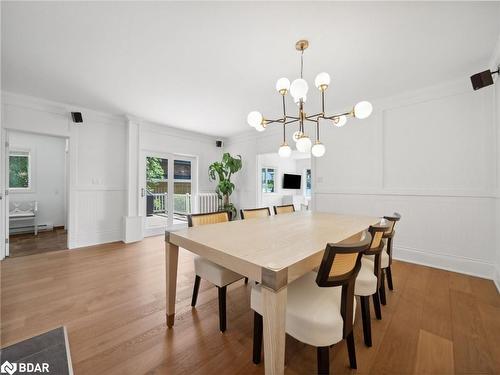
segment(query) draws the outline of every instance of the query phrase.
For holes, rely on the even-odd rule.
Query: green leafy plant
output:
[[[221,161],[212,163],[208,169],[210,181],[218,181],[216,192],[222,204],[222,210],[229,212],[231,217],[235,217],[237,212],[235,206],[230,202],[229,197],[233,193],[235,186],[231,179],[232,175],[242,169],[242,162],[240,154],[233,158],[229,153],[224,153]]]

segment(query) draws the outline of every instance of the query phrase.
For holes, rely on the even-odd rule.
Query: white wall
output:
[[[322,141],[328,148],[324,157],[312,160],[313,178],[313,206],[322,211],[382,216],[396,211],[402,214],[403,218],[397,229],[394,257],[414,262],[486,277],[493,278],[495,258],[496,143],[492,87],[473,92],[467,77],[456,81],[379,100],[371,100],[375,108],[374,114],[366,121],[352,120],[343,128],[323,126]],[[256,153],[275,151],[280,142],[279,131],[268,129],[262,134],[248,134],[230,138],[228,142],[230,150],[244,154],[244,162],[252,164]],[[250,188],[255,185],[250,172],[245,171],[237,186],[238,204],[251,205],[254,194]]]
[[[317,160],[315,206],[324,211],[378,215],[400,212],[404,217],[396,229],[398,233],[393,257],[406,260],[491,278],[493,274],[495,231],[494,189],[495,185],[495,133],[492,102],[493,87],[474,92],[466,78],[458,82],[373,102],[376,110],[373,116],[364,122],[354,121],[346,127],[323,133],[323,140],[329,150],[325,157]]]
[[[22,131],[69,138],[69,174],[70,178],[69,197],[69,247],[72,248],[122,240],[129,242],[142,239],[142,219],[138,204],[139,194],[139,154],[145,150],[195,156],[198,161],[198,192],[213,191],[215,184],[208,179],[208,165],[221,158],[223,149],[215,146],[216,137],[212,137],[185,131],[137,119],[111,115],[75,106],[4,92],[2,96],[2,129]],[[70,120],[70,111],[82,111],[84,120],[83,124],[77,125]]]
[[[72,248],[120,240],[123,236],[123,220],[126,204],[125,164],[126,148],[126,129],[124,119],[81,108],[24,96],[2,93],[2,127],[9,130],[18,130],[64,137],[69,137],[69,207],[70,212],[69,223],[69,247]],[[79,125],[71,123],[69,113],[73,110],[82,111],[85,123]]]
[[[66,184],[65,173],[65,156],[66,138],[12,131],[9,135],[10,151],[21,150],[30,152],[31,174],[31,188],[27,192],[12,190],[10,192],[10,201],[37,201],[38,207],[37,224],[51,226],[64,226],[66,223],[65,200],[65,188]]]
[[[139,143],[141,151],[155,151],[196,157],[198,161],[199,176],[198,181],[199,192],[207,192],[214,191],[215,187],[215,183],[210,181],[208,175],[208,166],[215,161],[220,161],[223,153],[223,148],[217,148],[214,141],[221,138],[214,137],[192,132],[184,131],[153,123],[142,121],[140,127]]]

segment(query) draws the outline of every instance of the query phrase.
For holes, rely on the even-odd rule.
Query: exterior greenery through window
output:
[[[30,154],[29,152],[17,151],[12,151],[9,155],[9,188],[14,189],[29,189],[31,186],[31,175]]]
[[[275,177],[276,173],[274,168],[262,168],[262,172],[261,187],[263,193],[274,193],[275,191]]]
[[[311,169],[306,169],[306,183],[305,196],[307,197],[311,197]]]
[[[168,176],[169,160],[156,157],[146,157],[146,180],[148,200],[152,203],[149,209],[149,217],[153,214],[164,216],[167,214]],[[174,181],[174,192],[173,196],[174,202],[174,215],[178,215],[177,219],[183,220],[187,214],[191,214],[191,162],[186,160],[174,160],[174,171],[173,175]]]

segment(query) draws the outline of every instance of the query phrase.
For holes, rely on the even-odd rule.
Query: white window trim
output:
[[[311,199],[312,195],[312,168],[305,168],[303,173],[304,183],[304,187],[303,192],[304,198],[309,199]],[[311,172],[311,193],[308,197],[307,192],[307,170],[310,170]]]
[[[34,152],[32,149],[24,148],[11,148],[9,151],[9,161],[11,156],[26,156],[27,153],[28,161],[28,187],[24,188],[20,188],[10,187],[10,163],[9,166],[9,173],[8,182],[9,186],[8,189],[10,193],[16,194],[31,193],[35,192],[34,185],[33,170]]]
[[[260,170],[260,190],[261,194],[270,195],[274,195],[278,194],[278,189],[276,184],[277,178],[277,176],[279,172],[277,167],[271,166],[262,166]],[[267,169],[273,169],[274,171],[274,192],[264,192],[262,188],[262,169],[266,169],[266,176],[267,174]]]

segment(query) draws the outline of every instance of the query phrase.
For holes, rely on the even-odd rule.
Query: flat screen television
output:
[[[300,189],[301,187],[301,175],[291,174],[284,174],[283,179],[283,189]]]

